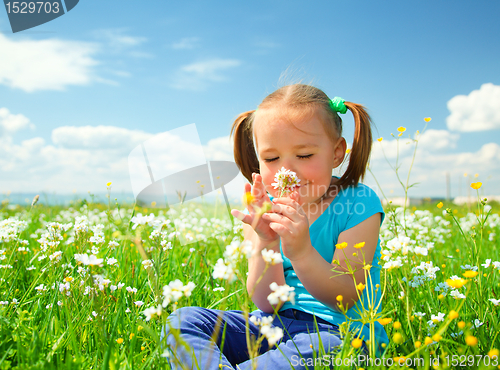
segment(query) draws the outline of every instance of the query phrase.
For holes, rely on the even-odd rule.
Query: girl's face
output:
[[[345,139],[336,137],[333,141],[324,129],[323,116],[318,108],[311,113],[301,114],[293,114],[285,108],[272,108],[270,109],[259,109],[256,113],[254,121],[254,133],[261,175],[267,191],[274,197],[279,196],[278,190],[274,189],[272,185],[276,172],[283,168],[296,172],[301,186],[297,189],[300,195],[299,204],[303,205],[319,202],[329,187],[332,179],[332,170],[343,162],[346,146]]]

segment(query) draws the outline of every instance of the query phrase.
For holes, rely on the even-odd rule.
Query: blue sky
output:
[[[128,154],[134,147],[153,135],[195,122],[208,159],[231,159],[231,148],[227,138],[233,120],[241,112],[255,108],[264,97],[280,85],[280,76],[286,71],[287,81],[304,80],[322,88],[330,97],[337,96],[367,106],[376,126],[374,137],[384,136],[382,143],[375,142],[371,168],[388,193],[399,196],[402,192],[381,155],[380,146],[384,144],[387,156],[395,160],[395,145],[390,136],[400,125],[407,128],[405,135],[423,129],[425,117],[433,117],[419,147],[412,179],[422,183],[412,191],[414,196],[442,196],[446,195],[445,172],[449,172],[452,183],[452,196],[465,195],[466,184],[477,179],[469,176],[458,189],[463,173],[478,174],[486,195],[499,195],[500,144],[500,50],[498,46],[500,2],[404,1],[331,1],[187,2],[95,0],[82,0],[71,12],[53,21],[13,35],[5,11],[0,9],[0,192],[70,192],[104,191],[106,181],[112,181],[114,191],[131,191],[126,162]],[[411,156],[408,145],[401,143],[402,172],[408,168]],[[348,142],[352,141],[352,119],[346,116],[344,133]],[[241,189],[241,183],[235,184],[233,189]],[[369,175],[365,182],[374,185]]]

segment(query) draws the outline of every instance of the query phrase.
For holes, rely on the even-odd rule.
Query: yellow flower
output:
[[[424,341],[425,344],[428,345],[432,343],[434,341],[429,337],[427,336]]]
[[[361,347],[362,343],[362,340],[360,338],[356,338],[352,340],[351,345],[353,347],[356,349]]]
[[[378,320],[378,322],[382,325],[386,325],[392,321],[392,318],[386,317],[388,318],[383,318]]]
[[[243,197],[243,203],[244,205],[248,205],[252,203],[254,199],[253,194],[252,196],[251,192],[245,192],[244,196]]]
[[[392,338],[394,343],[399,344],[403,343],[404,339],[402,335],[399,333],[395,333]]]
[[[363,291],[365,289],[365,285],[361,283],[360,282],[357,286],[357,288],[359,291]]]
[[[154,201],[152,201],[151,204],[152,207],[155,207],[157,203]]]
[[[366,265],[362,268],[368,271],[371,269],[372,265],[368,265],[370,264]]]
[[[144,329],[143,326],[139,325],[137,329],[138,329],[139,332],[143,330]]]
[[[67,277],[64,279],[66,282],[70,282],[73,281],[73,278],[71,277]]]
[[[109,187],[112,185],[112,182],[109,182],[106,184],[108,188]]]
[[[431,121],[431,117],[427,117],[425,118],[424,119],[425,122],[430,122]]]
[[[471,346],[476,346],[478,342],[477,338],[471,335],[467,335],[469,336],[466,336],[465,341],[467,345],[473,347]]]
[[[402,356],[398,357],[394,357],[393,359],[395,364],[396,363],[400,365],[403,365],[405,363],[406,359],[406,357]]]
[[[116,340],[116,341],[118,344],[122,344],[124,340],[123,338],[119,338],[117,339]]]
[[[359,249],[364,247],[365,246],[365,242],[361,242],[356,244],[355,243],[354,248]]]
[[[477,189],[481,188],[482,184],[481,182],[477,182],[475,183],[471,183],[470,187],[471,185],[471,189],[472,188],[476,190],[479,190]]]
[[[420,341],[416,341],[415,343],[415,347],[418,348],[420,348],[422,344]]]
[[[393,328],[396,329],[396,330],[401,328],[401,323],[398,321],[397,321],[393,323]]]
[[[468,270],[463,273],[463,276],[467,278],[472,278],[478,275],[478,272],[476,271]]]
[[[479,174],[477,172],[474,176],[475,178],[479,177]]]
[[[444,205],[443,202],[439,202],[437,205],[437,207],[441,209],[443,206]]]
[[[134,333],[131,333],[129,337],[130,339],[131,341],[135,335]]]
[[[442,301],[443,299],[444,301],[444,295],[443,294],[439,294],[438,297],[438,299]]]
[[[401,133],[405,132],[406,130],[406,128],[402,126],[398,128],[397,131]]]
[[[466,323],[463,321],[461,321],[457,324],[458,328],[463,329],[465,327]]]
[[[141,351],[145,351],[143,350],[147,349],[143,346],[141,346]]]
[[[336,298],[337,301],[342,302],[343,298],[343,296],[342,295],[338,295]]]
[[[455,280],[449,279],[447,279],[446,282],[449,286],[456,289],[460,288],[464,285],[466,284],[467,280],[460,278],[458,279],[453,279]]]
[[[346,154],[349,154],[351,151],[351,149],[349,148],[346,149]]]
[[[451,310],[448,316],[449,316],[450,319],[454,319],[458,318],[459,314],[455,310]]]
[[[347,242],[341,242],[343,243],[336,244],[336,248],[341,249],[345,249],[347,246],[348,245]]]
[[[442,338],[443,337],[439,334],[437,333],[433,335],[432,338],[434,341],[439,342]]]
[[[491,357],[492,357],[496,356],[497,358],[500,357],[500,351],[497,349],[492,349],[488,352],[488,356]]]
[[[469,175],[465,172],[463,176],[466,177]]]
[[[377,139],[379,141],[377,142],[382,142],[383,138],[384,137],[381,137]]]

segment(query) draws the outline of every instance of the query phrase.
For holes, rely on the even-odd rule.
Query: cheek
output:
[[[262,177],[263,182],[266,189],[270,194],[274,196],[273,187],[271,184],[274,182],[274,172],[270,171],[267,167],[267,166],[261,164],[260,169],[260,173]]]

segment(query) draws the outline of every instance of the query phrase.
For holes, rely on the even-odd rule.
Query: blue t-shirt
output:
[[[329,206],[309,227],[311,242],[313,246],[327,262],[332,263],[338,239],[340,233],[353,227],[377,213],[381,213],[381,224],[384,219],[385,215],[379,198],[373,190],[364,184],[359,184],[355,187],[350,186],[337,194]],[[347,320],[344,314],[332,309],[315,299],[304,287],[298,278],[289,259],[281,252],[284,261],[283,265],[286,284],[295,288],[295,304],[286,301],[280,310],[292,308],[315,315],[331,323],[339,326]],[[371,300],[373,308],[380,304],[381,297],[381,286],[377,290],[376,285],[380,283],[380,269],[379,260],[381,256],[379,238],[365,287],[360,298],[353,307],[349,308],[346,314],[352,320],[360,319],[360,315],[355,311],[368,306]],[[350,331],[366,340],[370,339],[370,324],[357,321],[350,321]],[[375,337],[377,352],[382,350],[378,347],[383,343],[387,344],[389,340],[386,331],[380,323],[375,322]],[[376,312],[381,312],[381,304]]]

